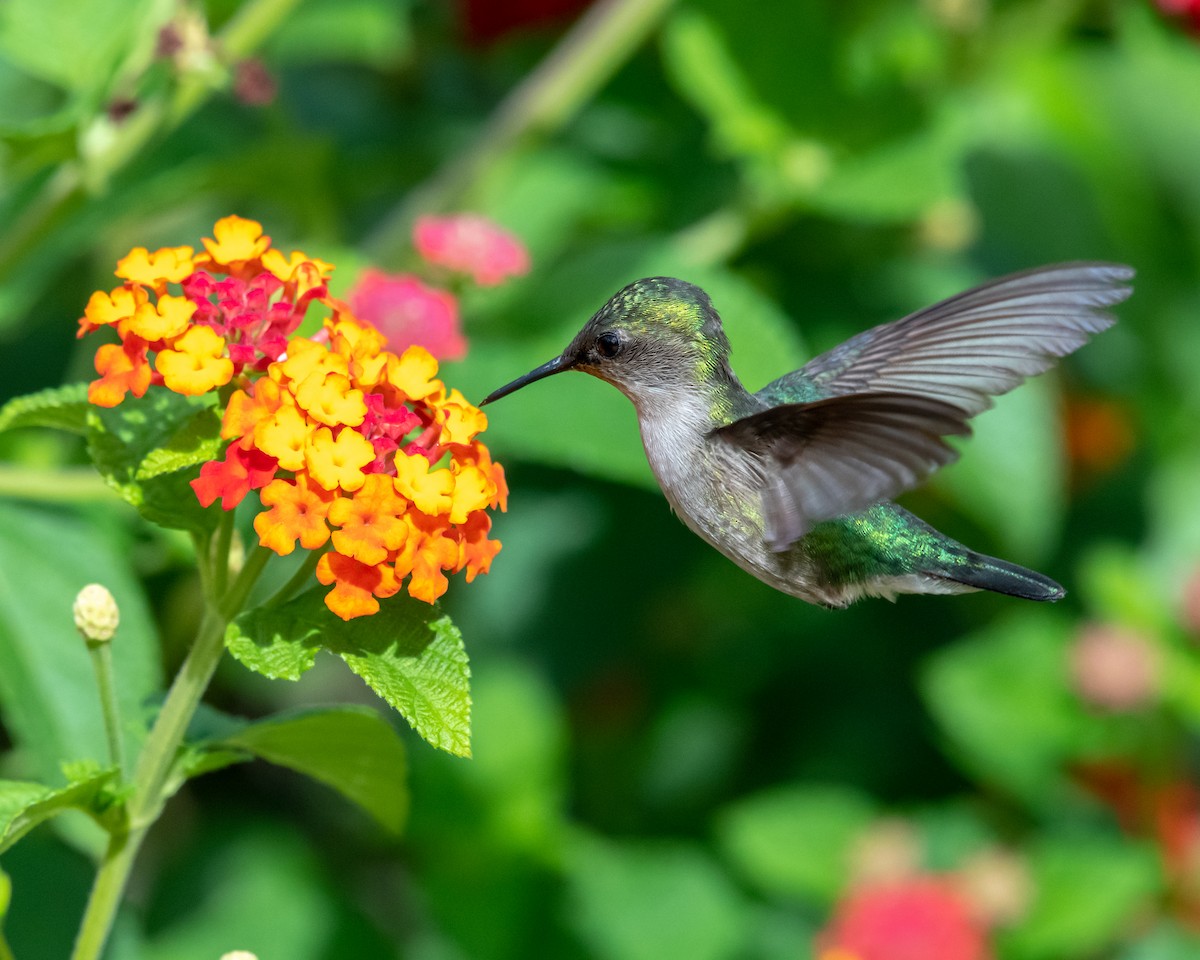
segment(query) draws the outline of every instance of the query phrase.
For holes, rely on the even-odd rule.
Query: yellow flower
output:
[[[218,386],[228,383],[233,373],[233,364],[224,354],[225,342],[211,328],[204,326],[194,326],[175,341],[171,349],[159,351],[156,360],[157,371],[163,376],[164,384],[174,392],[192,396],[199,396]]]

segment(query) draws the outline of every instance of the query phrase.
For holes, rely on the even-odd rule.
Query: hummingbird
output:
[[[753,393],[745,389],[730,365],[731,346],[713,302],[699,286],[670,277],[648,277],[625,286],[595,313],[560,355],[493,392],[481,404],[489,404],[533,382],[573,369],[611,383],[633,402],[648,463],[670,505],[686,526],[744,570],[781,592],[830,608],[843,607],[866,595],[893,599],[901,593],[952,594],[985,590],[1041,602],[1064,597],[1062,586],[1041,573],[974,551],[940,532],[891,500],[959,456],[946,437],[970,435],[969,420],[1028,377],[1041,373],[1116,321],[1106,309],[1129,297],[1134,270],[1115,263],[1077,262],[1028,270],[988,282],[905,317],[862,332]]]

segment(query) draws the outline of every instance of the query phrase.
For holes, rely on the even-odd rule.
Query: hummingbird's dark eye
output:
[[[596,347],[599,353],[602,357],[610,359],[616,356],[620,352],[621,346],[621,340],[617,333],[609,331],[601,334],[595,339]]]

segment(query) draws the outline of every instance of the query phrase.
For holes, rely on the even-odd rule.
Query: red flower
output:
[[[411,275],[389,275],[375,269],[366,269],[348,295],[351,311],[359,320],[370,324],[383,334],[391,351],[400,355],[410,346],[422,346],[438,359],[459,359],[465,355],[467,344],[461,332],[457,302],[453,295],[443,290],[427,286]]]
[[[589,5],[592,0],[503,0],[460,0],[461,15],[470,43],[479,46],[485,46],[512,32],[527,28],[562,22]]]
[[[891,884],[860,887],[841,903],[832,922],[818,937],[817,960],[977,960],[988,960],[991,956],[982,926],[973,918],[968,907],[946,882],[929,875]]]
[[[1168,15],[1182,19],[1190,30],[1200,33],[1200,0],[1155,0],[1156,4],[1162,12]]]

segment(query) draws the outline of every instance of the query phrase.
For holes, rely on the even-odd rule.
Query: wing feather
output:
[[[763,497],[767,541],[774,550],[783,550],[821,520],[859,510],[916,484],[934,470],[956,458],[957,453],[942,437],[970,432],[960,409],[943,401],[899,393],[869,393],[830,398],[810,403],[781,405],[753,414],[713,431],[713,435],[773,462],[764,482]]]
[[[832,396],[873,391],[914,393],[945,400],[971,417],[992,405],[992,397],[1008,392],[1029,376],[1037,375],[1116,321],[1106,309],[1128,297],[1132,268],[1108,263],[1075,263],[1037,269],[994,280],[894,322],[866,330],[763,389],[757,396],[769,403],[786,401],[800,382],[815,385],[820,395]]]
[[[1041,268],[994,280],[894,322],[865,331],[764,388],[756,395],[768,408],[714,431],[714,435],[747,448],[768,463],[762,492],[766,539],[774,550],[784,550],[820,521],[855,512],[914,486],[958,455],[942,438],[947,435],[969,433],[968,420],[1025,379],[1042,372],[1116,321],[1106,309],[1128,298],[1133,269],[1115,264],[1084,262]],[[804,404],[791,399],[819,397]]]

